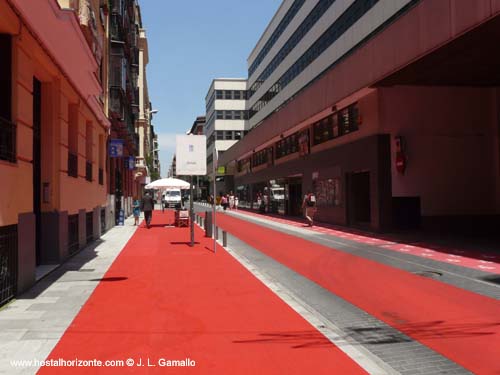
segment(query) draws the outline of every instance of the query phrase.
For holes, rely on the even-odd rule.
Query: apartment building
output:
[[[227,192],[233,184],[231,176],[221,172],[214,175],[213,168],[213,160],[215,151],[217,151],[218,156],[222,155],[225,151],[245,136],[248,130],[246,106],[246,79],[219,78],[213,80],[211,84],[205,99],[206,107],[206,121],[204,129],[204,133],[207,138],[207,171],[210,180],[217,179],[216,190],[216,195],[221,191]],[[209,191],[212,195],[215,192]]]
[[[106,164],[106,139],[110,124],[105,113],[102,88],[105,76],[100,74],[105,52],[103,48],[106,23],[99,2],[89,2],[83,13],[80,7],[71,7],[63,1],[45,0],[36,1],[14,0],[0,0],[0,11],[0,160],[1,193],[0,212],[0,304],[29,288],[39,278],[90,242],[100,236],[102,212],[106,204],[106,180],[103,172]],[[88,16],[94,21],[88,23]]]

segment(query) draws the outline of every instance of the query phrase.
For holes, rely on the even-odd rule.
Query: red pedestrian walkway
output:
[[[343,228],[336,226],[322,223],[312,227],[306,227],[304,222],[276,216],[272,215],[266,215],[244,210],[239,210],[238,213],[247,215],[253,217],[258,217],[284,224],[296,227],[301,227],[316,232],[331,235],[355,242],[376,246],[393,251],[401,252],[442,262],[479,270],[489,273],[496,274],[500,274],[500,254],[494,254],[483,252],[473,252],[469,250],[447,246],[441,246],[420,241],[405,242],[394,236],[370,234],[359,230]]]
[[[289,235],[227,215],[219,215],[217,222],[219,226],[248,244],[376,317],[476,374],[500,374],[500,302],[430,279],[414,275],[407,272]]]
[[[202,237],[202,232],[197,228],[196,239],[199,243],[193,248],[188,246],[189,230],[185,228],[164,228],[165,223],[173,221],[172,212],[162,214],[155,211],[151,229],[139,228],[118,257],[49,356],[53,360],[129,360],[130,367],[44,367],[39,374],[72,374],[76,373],[99,374],[153,373],[192,374],[352,374],[365,373],[362,369],[281,300],[221,248],[215,255],[211,250],[212,240]],[[186,360],[186,365],[195,362],[196,366],[171,368],[159,367],[161,360]],[[157,366],[147,368],[148,361]],[[140,360],[145,367],[137,366]]]

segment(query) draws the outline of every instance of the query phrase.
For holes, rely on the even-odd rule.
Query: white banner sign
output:
[[[206,160],[206,135],[176,135],[176,175],[207,175]]]

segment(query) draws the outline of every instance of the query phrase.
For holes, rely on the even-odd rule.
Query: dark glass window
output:
[[[216,139],[219,140],[223,140],[224,138],[224,132],[222,131],[216,131]]]
[[[233,138],[233,132],[231,131],[225,131],[225,140],[232,140]]]
[[[376,4],[379,0],[356,0],[315,42],[278,80],[266,93],[261,96],[251,109],[249,115],[251,117],[264,107],[273,97],[282,90],[296,77],[331,45],[336,41],[355,23]],[[252,96],[261,84],[274,70],[290,51],[286,52],[285,47],[291,42],[293,38],[298,38],[297,44],[302,37],[298,31],[305,25],[307,20],[315,10],[321,16],[334,0],[326,0],[319,2],[313,10],[287,42],[282,49],[287,54],[282,54],[281,50],[269,65],[263,72],[257,81],[251,87],[249,96]]]
[[[217,110],[216,113],[216,119],[223,119],[224,117],[224,112],[222,111]]]
[[[298,151],[299,146],[298,143],[298,134],[297,132],[293,134],[283,139],[282,139],[276,143],[276,159],[283,157],[287,155],[292,154]]]
[[[216,90],[216,99],[223,99],[223,91],[221,90]]]
[[[233,119],[233,115],[232,111],[227,110],[225,111],[224,112],[224,119],[230,120]]]
[[[237,100],[241,99],[241,91],[234,91],[233,96],[234,99]]]
[[[228,100],[232,99],[232,91],[230,90],[224,90],[224,99]]]
[[[241,139],[242,133],[241,131],[235,131],[234,135],[234,139],[237,140]]]
[[[242,111],[234,111],[234,118],[235,120],[239,120],[242,119]]]
[[[253,62],[250,67],[248,73],[249,77],[257,68],[281,35],[291,21],[295,16],[302,6],[306,0],[295,0],[294,2],[278,25]]]

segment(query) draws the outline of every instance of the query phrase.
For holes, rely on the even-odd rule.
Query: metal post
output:
[[[226,249],[227,245],[227,232],[223,230],[222,233],[222,237],[223,247],[225,247]]]
[[[211,238],[213,234],[212,219],[212,214],[210,211],[206,211],[205,214],[205,236]]]
[[[193,177],[191,174],[190,179],[190,212],[189,216],[190,220],[190,246],[193,247],[194,245],[194,216],[193,195]]]
[[[213,166],[213,203],[212,201],[213,209],[213,215],[212,219],[213,223],[214,233],[216,232],[216,166],[218,159],[218,155],[217,150],[214,146],[214,155],[212,164]],[[214,245],[213,243],[214,249],[213,248],[215,254],[216,252],[216,244],[217,240],[215,234],[214,235]]]
[[[216,242],[218,240],[219,230],[219,229],[216,225],[215,227],[214,238]]]

